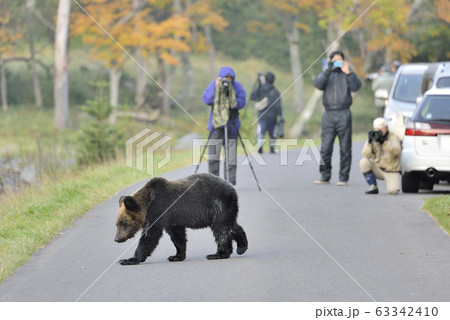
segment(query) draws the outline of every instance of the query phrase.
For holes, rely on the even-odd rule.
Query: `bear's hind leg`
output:
[[[207,255],[207,260],[225,259],[229,258],[233,250],[232,245],[232,232],[231,228],[227,227],[222,227],[217,229],[213,228],[213,234],[215,238],[217,245],[217,253],[215,254]]]
[[[237,255],[241,255],[246,252],[246,251],[248,247],[248,243],[245,231],[243,229],[240,225],[236,223],[233,229],[233,230],[232,234],[234,239],[237,243]]]
[[[169,258],[167,259],[172,262],[177,261],[183,261],[186,257],[186,241],[187,243],[186,235],[186,229],[185,227],[177,226],[172,226],[174,227],[169,227],[165,229],[166,231],[169,235],[177,250],[176,255],[167,257]]]

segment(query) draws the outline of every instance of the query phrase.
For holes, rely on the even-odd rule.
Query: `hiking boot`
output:
[[[379,192],[377,185],[370,185],[368,190],[364,193],[369,194],[378,194]]]

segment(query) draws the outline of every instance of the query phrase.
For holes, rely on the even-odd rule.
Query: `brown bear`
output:
[[[176,248],[176,255],[168,257],[168,261],[183,261],[186,256],[186,228],[197,229],[210,227],[217,243],[217,253],[206,256],[208,260],[229,258],[233,250],[232,243],[234,239],[237,243],[237,252],[240,256],[247,250],[248,244],[246,234],[241,226],[237,224],[238,206],[238,196],[233,186],[225,180],[211,174],[195,174],[182,179],[170,181],[164,178],[156,177],[147,182],[144,186],[130,196],[122,196],[119,201],[119,210],[116,224],[117,230],[115,241],[121,243],[133,237],[142,228],[142,232],[138,246],[132,258],[118,261],[123,265],[134,265],[145,261],[152,253],[158,244],[164,230],[169,235]]]

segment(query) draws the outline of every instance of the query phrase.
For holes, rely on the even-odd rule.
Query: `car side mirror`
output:
[[[420,104],[423,99],[423,96],[420,96],[416,98],[416,106]]]

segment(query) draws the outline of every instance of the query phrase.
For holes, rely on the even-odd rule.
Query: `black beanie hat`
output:
[[[345,60],[345,56],[342,50],[338,50],[331,52],[330,56],[330,60],[332,60],[335,55],[339,55],[341,56],[343,60]]]

